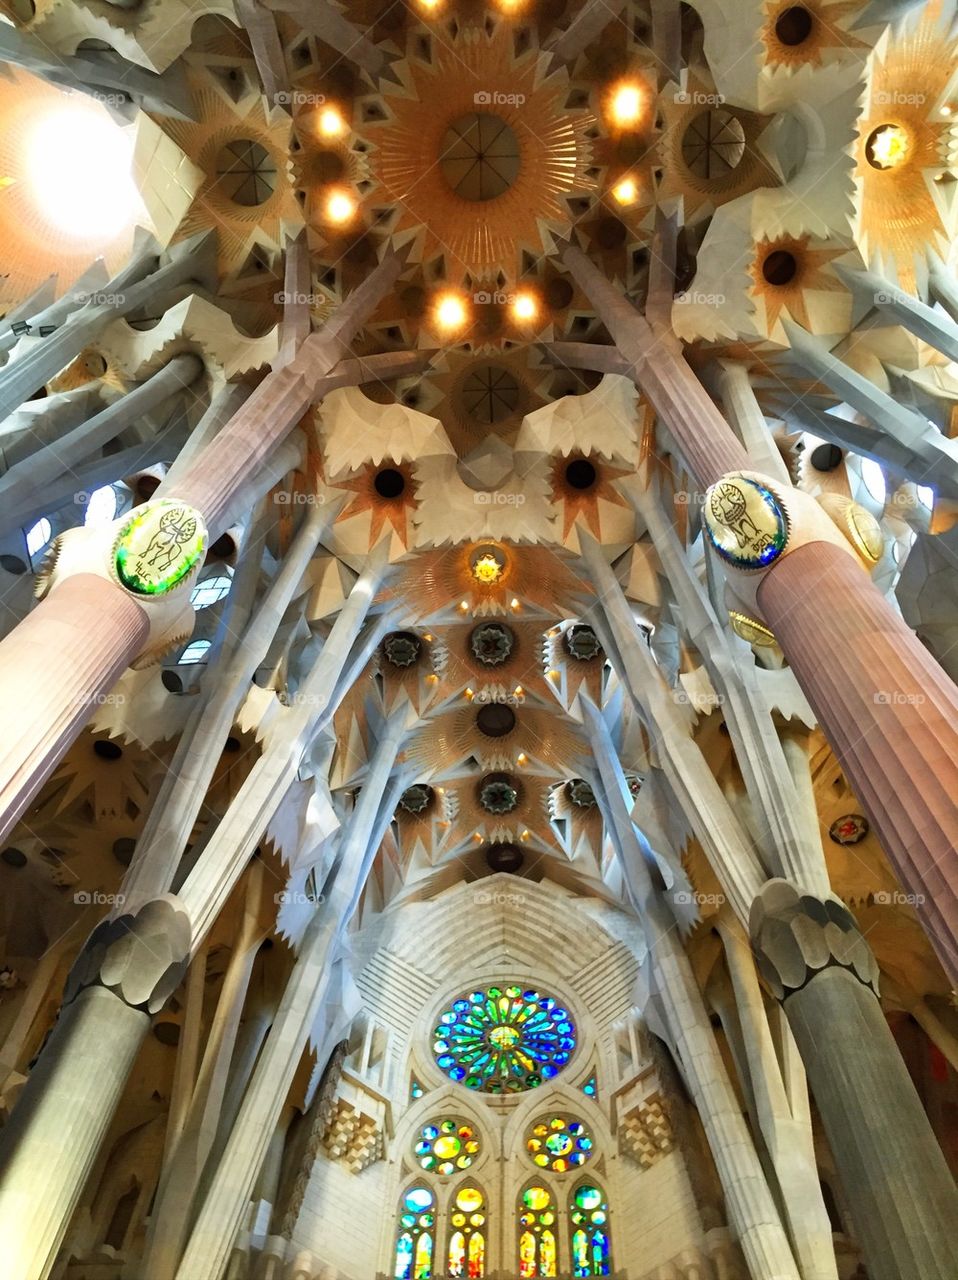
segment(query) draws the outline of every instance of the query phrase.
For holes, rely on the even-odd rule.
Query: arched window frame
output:
[[[574,1278],[611,1276],[613,1272],[613,1261],[610,1219],[611,1215],[606,1191],[599,1179],[587,1175],[578,1177],[568,1192],[566,1206],[568,1225],[569,1271]],[[582,1188],[594,1189],[602,1198],[601,1203],[592,1210],[579,1209],[575,1199]],[[587,1260],[584,1264],[577,1259],[577,1235],[581,1230],[586,1236]],[[605,1239],[605,1260],[595,1259],[595,1246],[599,1234]],[[602,1212],[605,1218],[602,1222],[591,1221],[592,1214]],[[580,1213],[589,1219],[584,1222],[575,1220]]]
[[[436,1270],[438,1228],[439,1222],[437,1189],[422,1178],[414,1178],[406,1181],[398,1196],[397,1217],[391,1275],[397,1280],[430,1280]],[[431,1206],[413,1214],[407,1207],[406,1198],[410,1193],[424,1188],[431,1196]],[[408,1237],[410,1243],[409,1266],[401,1270],[400,1247],[402,1240]],[[422,1269],[423,1251],[420,1246],[420,1240],[425,1237],[429,1239],[428,1254],[428,1268]],[[405,1216],[415,1217],[416,1221],[412,1224],[403,1221]],[[430,1217],[432,1221],[425,1223],[425,1217]]]
[[[560,1203],[552,1179],[534,1174],[523,1182],[518,1194],[515,1209],[514,1255],[516,1260],[516,1276],[521,1280],[537,1280],[562,1275],[562,1232],[560,1218]],[[525,1204],[525,1194],[533,1188],[542,1188],[549,1194],[549,1202],[538,1210],[533,1210]],[[535,1240],[534,1259],[523,1258],[523,1241],[530,1234]],[[530,1223],[522,1221],[527,1214],[540,1220]],[[551,1214],[551,1222],[541,1222],[541,1216]],[[551,1265],[549,1259],[550,1239],[552,1256]]]
[[[488,1274],[491,1241],[490,1236],[490,1197],[481,1182],[474,1177],[464,1176],[454,1183],[449,1189],[444,1218],[443,1252],[441,1258],[444,1269],[436,1274],[453,1277],[457,1280],[475,1280]],[[467,1221],[463,1224],[456,1224],[455,1219],[457,1214],[464,1211],[458,1209],[457,1198],[466,1189],[473,1189],[482,1196],[482,1207],[471,1214],[465,1214]],[[455,1234],[461,1231],[464,1235],[466,1265],[464,1271],[454,1271],[452,1261],[452,1245]],[[482,1262],[478,1269],[471,1265],[473,1260],[470,1256],[470,1243],[478,1237],[482,1238]],[[477,1213],[481,1213],[484,1220],[480,1225],[469,1220]]]

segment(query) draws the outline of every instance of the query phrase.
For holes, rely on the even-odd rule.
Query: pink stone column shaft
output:
[[[758,591],[759,605],[820,722],[851,785],[872,823],[906,891],[916,896],[916,908],[947,972],[958,978],[958,689],[849,554],[829,543],[812,542],[783,557],[767,574]]]
[[[64,581],[0,643],[0,722],[5,730],[0,737],[0,840],[5,839],[42,783],[46,780],[95,709],[97,696],[106,693],[143,646],[149,629],[146,615],[134,598],[113,582],[91,574],[79,574]]]

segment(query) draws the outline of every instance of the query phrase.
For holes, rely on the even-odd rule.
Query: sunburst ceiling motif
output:
[[[447,44],[431,41],[431,62],[408,61],[408,84],[383,94],[388,120],[366,126],[375,148],[369,163],[383,198],[399,206],[393,229],[399,239],[412,239],[421,261],[443,257],[448,278],[478,277],[500,269],[510,281],[519,278],[522,249],[539,256],[548,247],[551,234],[568,227],[572,218],[565,199],[594,190],[590,131],[596,123],[587,109],[567,109],[568,79],[564,72],[547,73],[547,58],[534,49],[517,55],[509,28],[497,25],[490,34],[483,29],[467,29]]]
[[[820,66],[850,51],[858,51],[858,57],[869,47],[868,42],[853,35],[850,29],[854,24],[854,18],[864,7],[866,0],[810,0],[799,5],[792,0],[772,0],[766,5],[767,19],[761,36],[766,52],[766,62],[769,67],[796,68],[807,64]]]
[[[901,287],[913,291],[924,278],[927,253],[937,251],[947,257],[947,232],[954,233],[954,197],[946,194],[954,184],[942,181],[948,176],[949,149],[954,127],[949,115],[942,112],[958,73],[958,41],[951,33],[939,0],[934,0],[924,11],[920,20],[893,42],[885,34],[872,59],[869,92],[858,130],[856,179],[859,188],[858,231],[863,253],[869,262],[896,276]],[[874,137],[889,126],[896,126],[904,143],[893,164],[879,168],[874,153]]]
[[[773,240],[765,239],[758,244],[750,270],[754,284],[753,291],[764,303],[768,333],[772,336],[784,310],[805,328],[816,331],[819,327],[809,309],[811,295],[817,292],[848,292],[830,268],[830,263],[848,253],[846,248],[812,247],[811,236],[779,237]]]

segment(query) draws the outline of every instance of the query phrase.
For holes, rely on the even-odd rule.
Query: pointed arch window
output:
[[[487,1238],[485,1198],[480,1190],[472,1185],[465,1185],[458,1190],[450,1207],[449,1221],[450,1225],[447,1266],[448,1276],[457,1280],[472,1280],[486,1276],[486,1244]]]
[[[570,1197],[569,1212],[571,1239],[572,1275],[576,1277],[610,1276],[612,1272],[611,1249],[608,1220],[608,1208],[603,1191],[595,1183],[583,1182],[574,1189]]]
[[[395,1253],[394,1280],[431,1280],[433,1273],[433,1264],[435,1233],[435,1196],[430,1189],[420,1184],[409,1187],[401,1196],[399,1228]]]
[[[518,1237],[519,1277],[523,1280],[537,1280],[541,1277],[555,1277],[557,1273],[557,1241],[555,1204],[551,1193],[542,1183],[536,1182],[527,1186],[521,1194],[518,1209]]]

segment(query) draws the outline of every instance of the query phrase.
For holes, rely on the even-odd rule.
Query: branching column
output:
[[[958,1191],[883,1015],[877,995],[878,966],[851,916],[840,902],[804,896],[782,880],[769,882],[752,908],[751,933],[761,971],[782,1004],[797,1043],[849,1202],[871,1280],[952,1280],[958,1271],[955,1225],[958,1220]]]
[[[856,794],[860,797],[901,880],[916,897],[916,905],[942,961],[954,979],[958,975],[958,803],[958,690],[849,553],[811,530],[804,545],[772,562],[757,589],[757,603],[803,688]],[[563,259],[608,328],[633,377],[649,399],[702,488],[738,471],[750,471],[748,456],[682,356],[678,342],[671,333],[656,331],[580,251],[571,245]]]

